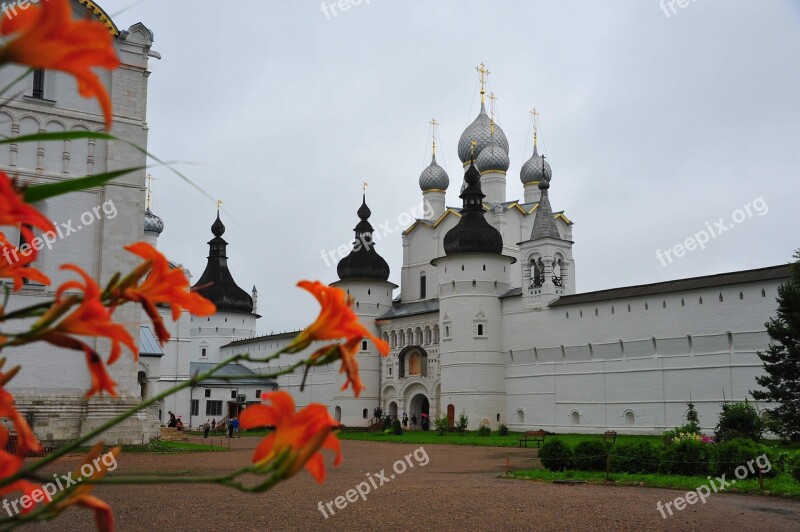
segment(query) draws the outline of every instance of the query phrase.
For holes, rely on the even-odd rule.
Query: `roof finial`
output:
[[[476,66],[476,71],[480,73],[481,79],[481,89],[480,93],[481,97],[481,104],[485,103],[485,94],[486,76],[491,73],[486,67],[483,61],[477,68]]]
[[[218,200],[217,201],[217,210],[219,211],[222,205],[223,205],[223,201],[220,199]]]
[[[538,130],[536,121],[539,114],[538,110],[534,107],[532,111],[531,112],[533,125],[534,137],[534,145],[533,143],[535,149],[536,148],[538,140]]]
[[[432,157],[435,158],[436,152],[436,145],[437,127],[439,124],[437,120],[434,118],[429,122],[432,127]]]
[[[472,140],[470,143],[470,153],[472,162],[474,162],[474,155],[475,148],[478,144],[477,140]]]
[[[156,178],[152,176],[153,175],[148,173],[146,177],[147,183],[147,188],[146,207],[149,211],[151,203],[152,183]]]

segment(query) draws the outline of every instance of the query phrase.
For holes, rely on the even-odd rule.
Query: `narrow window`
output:
[[[478,336],[483,336],[484,333],[483,324],[478,324]]]
[[[368,417],[368,409],[363,409],[362,412],[362,417],[363,419],[367,419]]]
[[[33,72],[33,84],[32,97],[38,99],[44,99],[45,70],[41,69],[35,69]]]
[[[365,340],[363,341],[362,342],[362,351],[366,351],[368,347],[368,344],[366,340]]]
[[[255,392],[255,396],[256,398],[260,398],[261,396],[261,390],[256,390]]]
[[[425,272],[422,272],[420,276],[420,299],[425,299],[427,290],[426,289],[426,276]]]
[[[204,394],[204,395],[206,398],[211,397],[211,390],[209,389],[205,389]]]
[[[198,416],[199,414],[199,399],[192,399],[191,402],[191,413],[190,415],[194,416]]]
[[[236,399],[237,397],[237,392],[234,390],[232,390],[231,393],[231,397],[232,399]]]
[[[206,348],[202,348],[201,355],[202,357],[206,357],[207,353],[207,352]]]

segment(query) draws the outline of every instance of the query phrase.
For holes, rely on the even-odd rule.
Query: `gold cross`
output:
[[[481,74],[481,90],[480,92],[481,96],[481,103],[484,103],[485,88],[486,80],[486,76],[491,73],[486,67],[483,61],[479,66],[474,69]]]
[[[474,158],[474,152],[475,148],[478,144],[479,143],[475,140],[470,141],[471,158]]]
[[[151,196],[152,188],[152,183],[156,178],[152,176],[152,175],[148,173],[146,177],[147,183],[147,196],[146,205],[147,209],[150,209]]]
[[[538,131],[536,121],[539,114],[538,110],[534,107],[532,111],[531,112],[533,125],[534,135],[534,146],[538,145],[537,144],[537,139]]]
[[[223,202],[221,199],[217,201],[217,209],[219,210],[223,204]]]
[[[368,183],[365,181],[362,186],[362,192],[365,193],[368,186]]]
[[[438,121],[434,118],[429,122],[431,124],[432,128],[432,155],[435,156],[436,154],[436,140],[437,126],[439,125]]]

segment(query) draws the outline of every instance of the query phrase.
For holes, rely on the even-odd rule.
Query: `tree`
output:
[[[766,351],[757,353],[764,364],[765,375],[756,377],[756,381],[763,389],[750,392],[755,399],[778,403],[777,407],[768,410],[768,425],[771,431],[785,438],[797,437],[800,433],[800,249],[794,253],[795,262],[791,266],[790,279],[778,288],[778,304],[777,315],[765,324],[772,343]]]

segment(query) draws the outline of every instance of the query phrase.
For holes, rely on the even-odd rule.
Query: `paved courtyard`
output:
[[[183,485],[104,486],[95,491],[113,506],[119,530],[305,530],[315,527],[340,530],[498,530],[511,529],[550,530],[758,530],[762,531],[799,530],[800,503],[774,498],[715,494],[704,504],[693,505],[665,520],[657,511],[656,502],[674,500],[682,492],[660,489],[582,485],[557,485],[499,478],[509,457],[512,468],[529,467],[534,450],[430,445],[410,456],[418,447],[402,444],[343,441],[344,462],[337,468],[330,469],[327,481],[319,486],[305,471],[265,494],[248,494],[217,486]],[[247,464],[258,438],[233,439],[231,452],[170,454],[128,454],[120,457],[115,475],[152,475],[158,473],[185,475],[222,473]],[[89,529],[94,525],[89,512],[72,508],[57,521],[38,528],[68,530]],[[338,500],[343,509],[336,508],[336,498],[372,478],[366,500]],[[71,458],[52,471],[66,472],[78,462]],[[397,475],[392,465],[403,459],[408,469]],[[321,500],[328,516],[327,520],[317,506]]]

